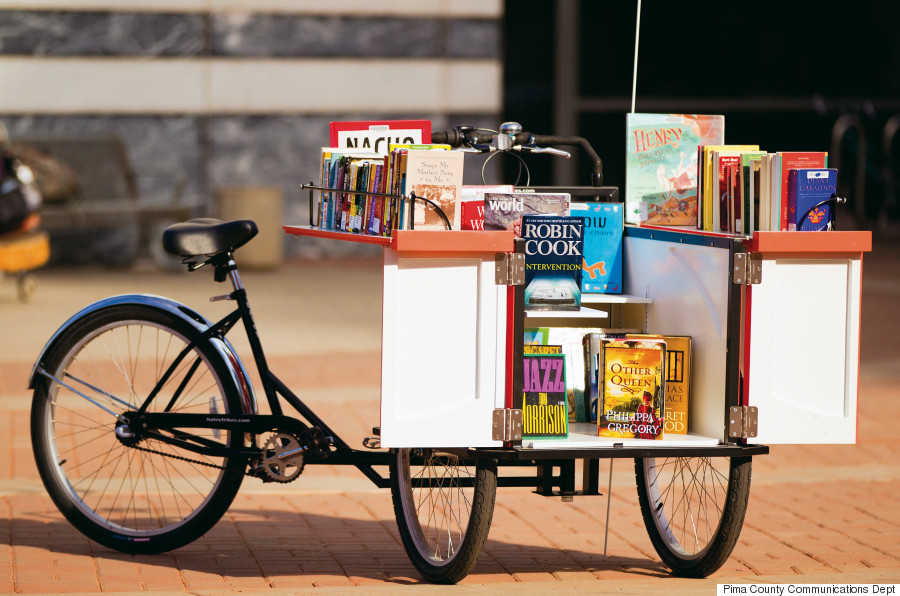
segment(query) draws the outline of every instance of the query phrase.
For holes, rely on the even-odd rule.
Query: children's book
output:
[[[525,241],[525,276],[524,305],[527,310],[579,310],[581,302],[581,287],[583,252],[584,219],[580,217],[535,215],[525,215],[522,219],[522,237]]]
[[[573,217],[580,217],[584,219],[584,252],[582,266],[581,290],[585,293],[622,293],[622,272],[624,217],[624,205],[620,203],[571,202],[569,211]]]
[[[407,151],[405,185],[406,192],[427,201],[416,200],[414,211],[414,229],[447,229],[448,222],[451,229],[460,230],[461,211],[459,207],[463,177],[464,153],[460,151],[440,150],[447,146],[432,146],[428,148],[420,148],[413,146]],[[437,209],[448,219],[444,222]]]
[[[702,145],[721,145],[724,141],[724,115],[657,114],[626,114],[626,177],[625,196],[626,222],[636,224],[644,223],[656,225],[696,225],[698,209],[697,167],[698,147]]]

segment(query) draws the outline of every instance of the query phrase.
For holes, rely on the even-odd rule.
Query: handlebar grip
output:
[[[431,136],[431,142],[434,144],[446,144],[456,148],[462,146],[464,143],[464,137],[457,128],[448,131],[438,132],[433,132]]]
[[[601,186],[603,183],[603,172],[602,161],[590,143],[585,138],[576,136],[567,137],[548,135],[532,135],[524,132],[516,136],[516,143],[526,142],[530,139],[535,144],[541,146],[574,146],[579,147],[583,150],[590,160],[592,165],[592,182],[594,186]]]

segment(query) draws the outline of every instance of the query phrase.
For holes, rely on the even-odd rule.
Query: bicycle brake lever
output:
[[[550,147],[541,147],[526,145],[517,145],[511,148],[515,151],[537,153],[547,153],[549,154],[567,158],[567,159],[571,158],[571,153]]]

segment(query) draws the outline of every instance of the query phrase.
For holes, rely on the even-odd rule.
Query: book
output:
[[[664,436],[665,382],[666,343],[659,339],[601,339],[601,375],[599,380],[600,402],[598,406],[598,435],[605,437],[659,440]]]
[[[570,194],[565,193],[490,193],[485,193],[484,230],[513,230],[516,237],[521,237],[522,215],[569,215]]]
[[[719,155],[730,157],[745,151],[759,151],[758,145],[703,145],[699,147],[698,177],[703,181],[698,190],[698,200],[699,206],[697,222],[698,228],[707,231],[720,231],[721,220],[720,213],[722,204],[720,200],[724,177],[724,168],[734,160],[726,160],[724,164],[716,159]]]
[[[726,166],[741,163],[741,156],[744,151],[759,149],[754,144],[745,146],[738,146],[734,149],[718,150],[712,150],[711,159],[712,188],[714,193],[712,205],[713,209],[712,216],[713,223],[718,222],[718,227],[713,231],[728,231],[729,227],[728,215],[729,211],[727,199],[731,195],[729,185],[730,181],[726,175]]]
[[[509,185],[463,185],[461,191],[461,230],[484,230],[485,195],[489,192],[494,193],[513,193],[513,186]]]
[[[527,215],[522,216],[522,237],[525,241],[525,276],[524,307],[531,310],[579,310],[581,301],[581,282],[582,272],[584,219],[580,217],[537,215]]]
[[[690,336],[654,335],[628,334],[626,338],[635,339],[663,339],[666,345],[665,386],[664,419],[664,434],[687,434],[689,425],[689,413],[691,378],[691,352],[692,342]]]
[[[778,152],[777,154],[780,158],[780,168],[773,174],[780,177],[781,205],[781,216],[779,229],[783,231],[789,230],[788,185],[788,178],[790,169],[807,168],[827,168],[828,152]]]
[[[347,150],[369,151],[381,154],[387,154],[391,144],[426,144],[431,142],[431,122],[427,120],[373,120],[369,121],[334,121],[330,123],[329,129],[331,146]]]
[[[433,146],[425,148],[415,146],[408,149],[406,156],[405,193],[429,200],[433,205],[416,200],[413,212],[415,229],[447,229],[444,221],[434,207],[436,206],[446,217],[451,229],[460,230],[461,211],[459,207],[463,177],[464,153],[460,151],[441,150],[446,146]]]
[[[525,354],[523,365],[523,398],[522,402],[523,420],[523,438],[534,439],[568,437],[568,419],[565,377],[565,357],[561,354]]]
[[[743,205],[743,228],[742,233],[748,235],[759,229],[759,213],[760,207],[759,187],[760,161],[766,152],[746,151],[741,153],[741,165]]]
[[[570,215],[584,219],[584,239],[581,289],[583,293],[622,293],[622,274],[624,219],[624,204],[618,203],[571,202],[570,207]]]
[[[719,145],[724,143],[724,115],[655,114],[626,114],[626,175],[625,198],[626,222],[635,224],[672,225],[696,225],[698,211],[697,164],[698,147],[702,145]]]
[[[823,201],[828,200],[837,190],[837,170],[833,168],[819,169],[800,168],[789,170],[788,187],[788,202],[789,214],[788,227],[789,231],[816,231],[827,230],[831,221],[831,205],[818,205]]]
[[[600,400],[600,382],[602,366],[602,341],[617,338],[621,339],[626,336],[619,334],[610,334],[598,332],[592,330],[583,334],[582,341],[584,384],[584,396],[585,422],[597,422],[598,409]]]

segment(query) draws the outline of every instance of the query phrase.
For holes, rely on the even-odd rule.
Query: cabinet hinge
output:
[[[760,256],[749,253],[734,253],[733,284],[744,285],[758,284],[761,283],[761,275],[762,265]]]
[[[758,432],[758,408],[755,406],[735,406],[730,408],[729,413],[729,436],[732,438],[753,438],[757,436]]]
[[[497,285],[505,285],[512,286],[524,284],[525,274],[525,257],[524,253],[497,253],[495,260],[495,280]]]
[[[521,409],[493,409],[493,426],[492,439],[496,441],[520,441],[522,438],[523,422],[523,413]]]

